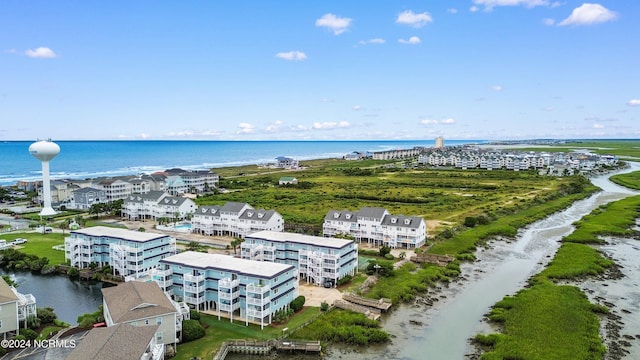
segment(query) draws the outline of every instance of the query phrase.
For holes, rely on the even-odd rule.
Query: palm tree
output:
[[[234,255],[236,255],[236,251],[237,247],[241,245],[242,242],[244,242],[244,239],[240,238],[234,238],[234,240],[232,240],[230,244],[234,251]]]

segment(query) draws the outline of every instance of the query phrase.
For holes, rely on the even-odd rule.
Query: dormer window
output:
[[[351,217],[351,214],[346,214],[345,216],[348,221]]]
[[[410,223],[410,219],[405,219],[404,221],[405,225],[409,225]]]
[[[334,214],[334,218],[337,218],[335,219],[339,218],[340,214],[337,212],[335,213]]]
[[[265,213],[259,213],[258,216],[258,218],[263,218],[264,214]]]
[[[251,217],[255,214],[253,212],[248,212],[248,217]]]
[[[391,218],[391,223],[394,224],[398,221],[397,220],[396,218]]]
[[[207,208],[203,208],[202,211],[203,214],[207,212],[208,209]]]

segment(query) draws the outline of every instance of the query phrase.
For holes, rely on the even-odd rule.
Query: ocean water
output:
[[[55,141],[61,148],[60,154],[50,162],[51,179],[77,179],[150,173],[176,167],[192,170],[252,164],[265,164],[274,162],[277,156],[289,156],[301,160],[328,158],[339,158],[354,151],[376,151],[396,149],[407,149],[416,146],[434,147],[434,140],[413,141]],[[28,148],[32,141],[5,141],[0,143],[0,185],[12,185],[21,180],[36,180],[41,178],[41,163],[29,154]],[[487,142],[482,140],[446,140],[447,146]]]

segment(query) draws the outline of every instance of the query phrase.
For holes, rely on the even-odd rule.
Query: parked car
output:
[[[15,245],[27,243],[27,239],[21,238],[16,238],[12,243]]]

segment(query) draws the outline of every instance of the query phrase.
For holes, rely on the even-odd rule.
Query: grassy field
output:
[[[602,235],[610,235],[627,236],[635,233],[629,228],[634,224],[640,210],[640,196],[633,196],[607,205],[595,210],[576,223],[577,227],[575,231],[563,240],[567,242],[586,243],[600,243],[603,241],[597,236]]]
[[[611,181],[619,185],[632,189],[636,190],[640,190],[640,171],[637,171],[629,173],[615,175],[609,178]]]
[[[325,215],[331,209],[342,209],[357,210],[364,206],[384,207],[394,214],[420,216],[434,224],[440,224],[439,231],[451,224],[461,224],[465,217],[483,214],[494,216],[532,206],[545,201],[567,187],[574,179],[566,178],[542,177],[532,172],[466,170],[418,169],[408,169],[382,168],[380,162],[369,161],[355,162],[328,159],[314,162],[305,171],[288,172],[286,176],[295,176],[299,181],[299,186],[277,186],[282,173],[226,178],[222,176],[221,185],[230,192],[196,199],[199,205],[223,204],[228,201],[246,202],[257,208],[275,209],[282,215],[286,223],[311,225],[320,229]]]
[[[65,255],[64,251],[54,250],[52,246],[64,244],[64,235],[61,233],[54,233],[44,234],[32,232],[26,232],[24,233],[12,233],[9,235],[3,235],[0,237],[5,238],[9,241],[12,241],[16,238],[24,238],[28,240],[27,244],[20,245],[15,249],[29,255],[36,255],[40,257],[48,257],[50,265],[64,264],[65,260]]]

